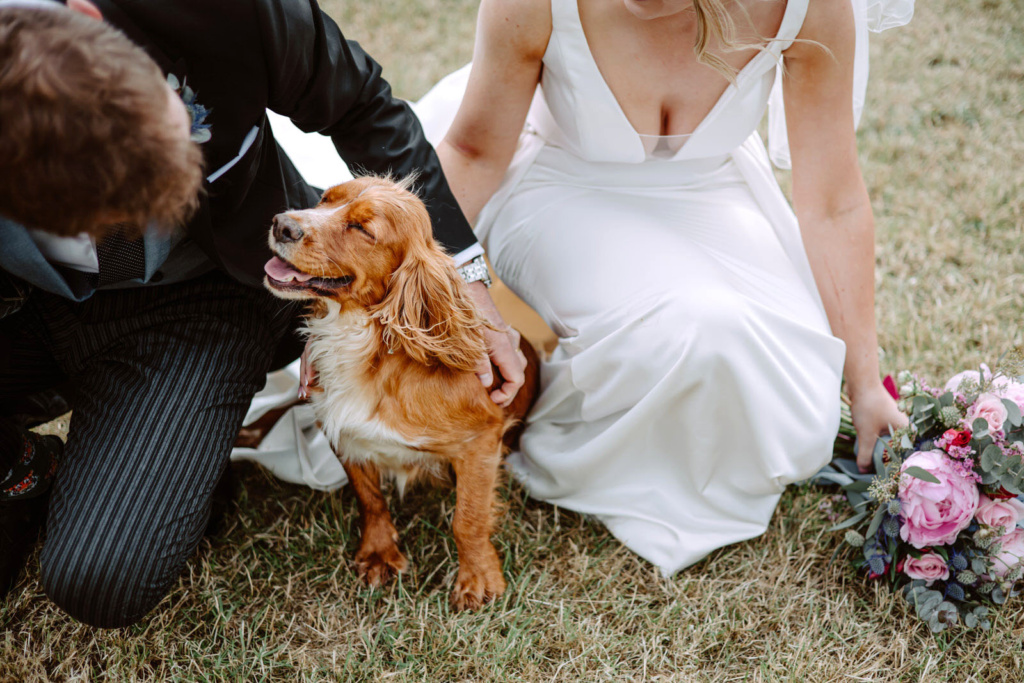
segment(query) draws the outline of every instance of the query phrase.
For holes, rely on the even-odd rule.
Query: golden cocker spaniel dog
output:
[[[358,572],[370,585],[380,585],[408,566],[379,484],[382,473],[395,479],[400,492],[408,482],[421,477],[442,480],[453,471],[457,498],[453,527],[460,568],[451,601],[456,609],[475,608],[502,594],[506,586],[497,552],[490,539],[495,516],[494,493],[505,442],[513,439],[538,390],[537,354],[525,339],[521,347],[528,360],[526,383],[508,408],[496,406],[474,372],[486,352],[483,331],[486,323],[475,308],[451,260],[432,238],[430,219],[422,202],[409,189],[409,182],[365,176],[327,190],[316,208],[276,215],[269,240],[275,256],[266,266],[266,286],[278,297],[312,301],[305,325],[310,340],[309,359],[317,371],[317,385],[311,399],[320,423],[348,475],[359,504],[362,532],[356,563]]]

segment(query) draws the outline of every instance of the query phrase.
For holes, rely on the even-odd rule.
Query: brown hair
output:
[[[166,226],[183,223],[195,208],[202,179],[202,157],[197,145],[168,128],[167,117],[169,91],[158,66],[123,34],[101,21],[62,8],[53,10],[13,8],[0,11],[0,213],[25,225],[66,237],[84,232],[100,237],[110,228],[103,222],[122,221],[142,226],[151,220]]]

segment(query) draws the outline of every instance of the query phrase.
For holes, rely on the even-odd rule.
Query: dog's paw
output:
[[[408,567],[408,561],[395,544],[381,548],[361,548],[355,557],[357,574],[369,586],[373,588],[381,587],[392,578],[405,571]]]
[[[468,610],[474,610],[502,595],[506,587],[506,583],[502,574],[500,568],[485,570],[465,570],[460,568],[459,574],[451,598],[451,607],[457,611]]]

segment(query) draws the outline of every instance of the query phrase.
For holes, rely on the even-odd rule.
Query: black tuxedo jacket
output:
[[[282,211],[315,205],[319,194],[305,182],[275,140],[265,114],[267,108],[290,118],[301,130],[329,135],[342,158],[353,170],[397,175],[419,172],[418,191],[430,211],[436,239],[453,255],[477,242],[444,178],[438,160],[408,104],[393,97],[379,65],[354,42],[345,40],[336,24],[320,10],[315,0],[93,0],[110,24],[122,30],[162,67],[196,91],[196,100],[210,110],[211,139],[201,145],[208,175],[237,156],[252,127],[258,127],[257,137],[241,159],[219,178],[205,184],[201,208],[187,227],[188,234],[221,267],[241,282],[260,284],[264,264],[271,257],[266,238],[272,216]]]

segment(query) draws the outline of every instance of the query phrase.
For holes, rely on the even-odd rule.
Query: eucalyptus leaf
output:
[[[993,602],[998,605],[1003,605],[1006,601],[1006,597],[1005,593],[1001,587],[997,585],[992,591],[990,595]]]
[[[988,422],[983,418],[977,418],[972,422],[971,430],[974,438],[979,439],[989,435],[989,429]]]
[[[1000,448],[993,444],[984,449],[981,453],[979,464],[982,470],[986,472],[993,470],[999,460],[1000,461],[1004,457]]]
[[[912,403],[912,413],[915,417],[929,413],[933,410],[933,400],[931,397],[924,394],[919,394],[914,397]]]
[[[918,616],[923,619],[929,619],[934,613],[943,601],[942,594],[937,591],[929,590],[922,594],[916,608]]]
[[[1007,470],[1015,474],[1016,473],[1021,471],[1024,466],[1020,455],[1014,454],[1006,458],[1004,462]]]
[[[971,560],[971,568],[974,573],[980,576],[987,573],[988,569],[988,564],[984,558],[976,557]]]
[[[868,516],[868,512],[860,512],[848,519],[831,527],[828,531],[832,532],[844,529],[849,528],[859,523]]]
[[[856,480],[843,487],[846,492],[863,493],[867,491],[871,485],[871,481],[867,480]]]
[[[867,502],[870,500],[864,495],[859,493],[853,492],[846,492],[847,498],[851,506],[855,509]]]
[[[923,468],[916,466],[912,466],[903,470],[903,474],[914,477],[927,482],[935,484],[941,483],[939,479]]]
[[[876,440],[872,455],[873,464],[877,473],[882,473],[885,471],[884,460],[884,453],[890,441],[888,437],[881,437]]]
[[[885,506],[882,506],[877,509],[865,534],[869,538],[873,537],[876,533],[881,524],[885,514],[886,510]]]
[[[1013,401],[1003,398],[1002,402],[1006,409],[1008,414],[1007,420],[1009,421],[1012,426],[1017,427],[1022,424],[1022,415],[1019,406]]]
[[[980,453],[994,443],[992,437],[987,433],[980,438],[972,438],[971,446],[974,451]]]
[[[929,626],[934,633],[941,632],[958,621],[959,614],[955,606],[951,603],[943,600],[934,610],[928,618]]]
[[[843,473],[822,469],[813,476],[812,480],[814,484],[831,483],[836,484],[844,488],[855,481],[850,476]]]
[[[953,393],[947,391],[941,395],[938,399],[941,407],[948,407],[954,405],[955,398]]]

